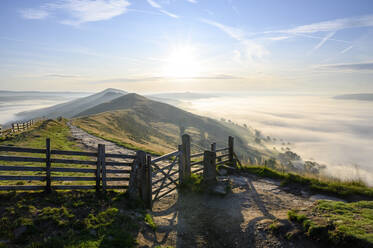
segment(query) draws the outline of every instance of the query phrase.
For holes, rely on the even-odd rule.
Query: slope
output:
[[[64,103],[45,108],[24,112],[19,113],[17,117],[21,117],[25,119],[30,119],[39,117],[54,118],[61,116],[68,118],[70,118],[74,116],[80,112],[98,105],[102,103],[110,101],[118,97],[125,95],[127,92],[115,89],[110,89],[110,88],[101,92],[85,97],[77,99]]]
[[[196,151],[209,148],[211,143],[216,142],[218,147],[226,147],[228,136],[236,136],[235,145],[237,153],[241,155],[241,159],[246,161],[250,158],[259,160],[263,157],[269,156],[270,152],[263,146],[254,148],[248,145],[249,141],[245,138],[241,138],[241,133],[245,132],[247,136],[252,138],[253,134],[248,130],[242,127],[240,133],[224,125],[219,121],[209,118],[196,115],[170,105],[152,100],[136,94],[127,94],[127,95],[117,98],[109,102],[101,104],[79,113],[73,121],[74,124],[89,132],[132,148],[138,148],[162,153],[174,150],[180,142],[180,134],[187,133],[191,135],[192,143],[192,150]]]

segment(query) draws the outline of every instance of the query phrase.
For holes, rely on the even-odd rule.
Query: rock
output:
[[[218,174],[221,176],[226,176],[228,173],[229,172],[225,169],[223,168],[218,170]]]
[[[339,201],[346,202],[345,200],[335,197],[326,195],[318,194],[314,195],[313,195],[309,198],[311,201],[324,200],[335,201]]]
[[[15,239],[19,239],[18,238],[27,231],[27,227],[25,226],[21,226],[17,228],[14,230],[14,235]]]
[[[235,172],[237,170],[233,167],[225,165],[221,165],[220,167],[219,165],[219,171],[222,170],[228,171],[227,172],[227,174],[231,174]]]
[[[308,198],[310,195],[309,193],[303,190],[301,190],[301,195],[304,197]]]
[[[218,184],[214,186],[212,190],[212,193],[220,195],[226,195],[227,193],[227,189],[226,185],[222,184]]]

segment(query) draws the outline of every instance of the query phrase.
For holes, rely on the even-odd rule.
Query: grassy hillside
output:
[[[216,142],[218,147],[227,147],[228,136],[235,136],[235,146],[236,152],[245,162],[249,157],[260,160],[262,156],[267,156],[271,153],[263,147],[252,148],[247,138],[241,135],[243,131],[247,136],[252,137],[252,134],[246,129],[242,127],[229,128],[226,124],[213,119],[196,115],[167,104],[153,101],[137,94],[129,94],[115,99],[107,103],[104,103],[80,113],[77,116],[72,122],[76,125],[93,134],[116,142],[125,146],[163,153],[176,149],[178,144],[180,144],[180,137],[182,133],[187,133],[191,135],[192,143],[192,150],[209,149],[211,143]],[[235,129],[242,129],[240,133]]]
[[[77,144],[72,137],[66,119],[60,119],[58,120],[47,120],[38,122],[33,128],[29,130],[4,140],[0,141],[0,146],[12,146],[43,149],[45,148],[46,138],[51,138],[51,149],[78,151],[83,151],[82,147]],[[5,185],[45,185],[45,182],[35,181],[0,181],[0,184]],[[31,171],[27,172],[11,171],[1,171],[0,175],[23,175],[27,176],[36,175],[34,176],[43,175],[46,172]],[[10,162],[2,161],[2,165],[39,166],[44,167],[45,163],[25,162]],[[45,154],[36,154],[8,152],[0,152],[0,155],[7,155],[33,157],[45,157]],[[87,176],[87,173],[76,173],[56,172],[52,172],[52,176]],[[65,185],[72,184],[95,184],[93,182],[76,181],[78,182],[60,182]],[[72,165],[63,164],[52,164],[52,167],[72,167]],[[95,159],[82,156],[74,156],[74,159],[85,160]],[[71,156],[58,155],[54,155],[55,158],[60,158],[71,159]],[[75,168],[87,168],[92,167],[89,165],[73,165]],[[58,182],[53,182],[53,186],[59,184]]]
[[[56,117],[62,116],[66,118],[70,118],[74,116],[80,112],[102,103],[110,101],[118,97],[125,95],[127,92],[119,90],[113,89],[107,89],[103,91],[86,97],[77,99],[64,103],[41,109],[19,113],[19,117],[26,119],[31,119],[39,117],[54,118],[58,118]]]

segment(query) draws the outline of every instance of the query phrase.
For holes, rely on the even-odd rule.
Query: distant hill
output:
[[[229,135],[235,136],[235,145],[237,154],[240,154],[245,161],[250,158],[253,162],[267,156],[271,153],[263,147],[253,147],[254,135],[247,129],[243,127],[228,128],[228,124],[209,118],[196,115],[167,104],[151,100],[137,94],[128,94],[113,100],[83,111],[75,116],[73,123],[79,126],[85,130],[94,134],[125,145],[147,150],[161,152],[167,152],[175,149],[180,142],[180,137],[182,133],[187,133],[191,135],[193,145],[192,149],[196,151],[201,148],[208,149],[211,143],[216,142],[218,147],[226,147]]]
[[[18,113],[17,115],[19,118],[30,119],[39,117],[54,118],[61,116],[68,118],[72,117],[83,111],[106,102],[107,102],[124,95],[128,93],[121,90],[113,89],[109,88],[101,92],[85,97],[80,98],[64,103],[45,108],[24,112]]]
[[[352,100],[369,101],[373,101],[373,93],[363,93],[359,94],[350,94],[338,95],[333,98],[335,99],[339,99]]]

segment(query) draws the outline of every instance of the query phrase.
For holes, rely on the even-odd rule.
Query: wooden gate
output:
[[[179,149],[179,151],[172,152],[163,156],[157,158],[151,161],[152,177],[152,202],[158,200],[167,195],[168,195],[177,189],[177,187],[180,183],[180,171],[182,168],[182,164],[180,159],[182,153]]]

